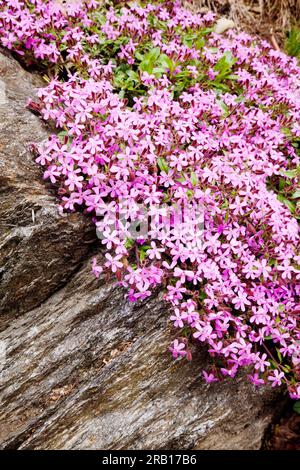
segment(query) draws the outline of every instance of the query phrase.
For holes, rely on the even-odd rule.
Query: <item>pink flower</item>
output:
[[[31,66],[45,67],[54,78],[38,91],[36,100],[28,106],[57,130],[44,144],[32,145],[35,161],[43,167],[44,177],[56,185],[60,212],[77,211],[91,216],[104,251],[102,267],[93,259],[92,270],[97,278],[103,269],[112,271],[120,284],[128,290],[128,300],[146,300],[157,286],[166,287],[166,300],[171,308],[171,319],[177,328],[184,328],[185,340],[173,342],[172,355],[190,358],[189,341],[205,343],[215,363],[213,373],[202,373],[208,382],[234,376],[240,367],[250,368],[250,380],[257,386],[268,380],[274,387],[285,381],[293,398],[299,397],[300,318],[299,313],[300,278],[299,233],[297,197],[299,156],[294,145],[299,134],[299,67],[296,60],[272,49],[267,43],[240,32],[231,31],[224,35],[209,34],[214,14],[196,14],[184,9],[178,2],[130,5],[120,9],[95,0],[71,4],[65,7],[41,0],[0,0],[0,43],[22,57]],[[283,357],[282,367],[275,371],[273,363],[264,352],[277,347]],[[182,39],[187,31],[200,32],[208,28],[203,45]],[[229,78],[220,83],[224,89],[216,91],[216,84],[221,77],[218,67],[226,59],[230,68]],[[114,64],[110,58],[111,42],[115,42]],[[153,26],[153,17],[159,18],[161,28]],[[61,79],[57,70],[71,71]],[[151,60],[147,62],[149,42],[154,45],[150,52]],[[199,70],[207,71],[199,80]],[[101,61],[96,51],[101,48]]]
[[[267,356],[265,353],[260,356],[258,352],[256,355],[255,363],[254,367],[256,368],[254,369],[258,369],[262,372],[264,372],[266,367],[266,366],[270,366],[270,362],[266,360]]]
[[[122,259],[122,255],[118,255],[114,257],[112,257],[108,252],[107,254],[106,252],[105,257],[108,261],[105,264],[106,267],[110,268],[113,273],[116,273],[117,270],[122,268],[123,266],[122,262],[120,262],[120,259]]]
[[[280,386],[284,377],[284,373],[282,372],[278,372],[280,371],[276,369],[273,371],[273,375],[269,375],[268,378],[268,380],[272,382],[272,387],[279,386]]]
[[[252,383],[256,386],[260,386],[265,384],[265,383],[264,379],[260,378],[258,374],[259,373],[255,373],[252,375],[248,375],[248,377]]]
[[[206,383],[211,384],[209,383],[218,382],[219,380],[219,379],[215,377],[216,376],[212,373],[207,373],[207,372],[203,370],[202,373],[204,379]]]
[[[103,272],[103,268],[97,264],[97,259],[95,258],[93,258],[92,267],[92,271],[96,278],[99,278],[100,274]]]
[[[176,327],[183,328],[184,324],[183,321],[183,317],[180,312],[180,310],[176,308],[173,315],[170,318],[172,322],[173,320],[175,328]]]
[[[169,349],[171,352],[173,357],[175,358],[179,357],[186,356],[187,352],[186,349],[185,351],[186,346],[183,342],[179,342],[176,338],[176,340],[174,340],[172,344],[169,348]]]
[[[151,247],[148,251],[147,254],[151,260],[155,258],[159,260],[161,259],[161,253],[165,252],[163,248],[159,248],[157,247],[155,242],[153,240],[151,243]]]
[[[194,334],[193,332],[193,337],[197,339],[202,342],[206,341],[208,338],[212,338],[216,336],[217,335],[212,335],[213,330],[211,326],[209,325],[207,325],[203,326],[198,323],[196,323],[195,326],[198,331],[197,330]]]
[[[300,385],[298,386],[290,386],[289,389],[289,393],[291,398],[295,400],[299,400],[300,398]]]
[[[241,309],[239,310],[245,311],[247,305],[251,305],[251,303],[247,298],[247,294],[243,291],[240,290],[238,293],[238,296],[233,298],[232,301],[236,309]]]
[[[59,178],[60,174],[60,170],[59,172],[58,169],[56,165],[51,165],[53,166],[49,166],[47,170],[44,173],[44,179],[50,179],[51,183],[55,183],[58,176]]]

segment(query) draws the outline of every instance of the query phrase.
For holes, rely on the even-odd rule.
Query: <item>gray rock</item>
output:
[[[41,177],[42,171],[33,161],[33,157],[28,150],[31,142],[39,142],[47,138],[47,133],[38,117],[25,108],[28,98],[35,96],[35,87],[42,84],[38,77],[26,72],[12,58],[0,53],[0,78],[1,82],[0,101],[0,272],[0,325],[13,314],[21,313],[38,305],[66,281],[88,253],[88,243],[94,232],[87,219],[77,213],[66,217],[59,216],[55,199],[50,193]]]
[[[107,279],[96,280],[90,273],[92,250],[88,242],[91,238],[91,224],[83,215],[58,216],[55,203],[27,149],[28,141],[44,139],[47,135],[39,119],[23,108],[26,99],[33,95],[36,79],[24,71],[13,59],[0,55],[0,78],[5,84],[5,103],[0,104],[1,147],[0,151],[1,167],[1,226],[0,245],[2,277],[0,287],[2,332],[0,336],[0,449],[260,449],[265,431],[283,402],[282,394],[266,388],[256,392],[243,376],[208,386],[200,380],[200,370],[209,362],[205,350],[199,350],[191,363],[173,361],[166,349],[175,334],[168,322],[168,311],[158,292],[144,303],[131,304],[126,301],[124,292]],[[33,208],[36,215],[36,222],[30,217]]]

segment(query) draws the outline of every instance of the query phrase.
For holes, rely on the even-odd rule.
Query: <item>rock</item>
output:
[[[47,133],[40,120],[25,108],[28,98],[35,96],[35,88],[42,83],[38,77],[28,73],[12,58],[0,53],[0,76],[1,80],[0,109],[0,276],[0,326],[13,314],[21,313],[38,305],[64,283],[83,260],[88,250],[88,243],[95,232],[87,219],[79,214],[63,217],[59,216],[56,201],[47,188],[41,177],[41,170],[34,162],[28,148],[31,142],[39,142],[47,138]]]
[[[1,395],[0,440],[2,448],[41,449],[136,449],[140,448],[185,449],[250,449],[259,448],[266,428],[271,421],[276,400],[274,393],[267,389],[256,394],[244,377],[235,380],[209,386],[199,380],[199,369],[208,361],[205,352],[201,351],[191,364],[181,364],[172,360],[166,350],[173,334],[166,327],[168,314],[162,301],[154,295],[147,303],[129,304],[124,298],[124,292],[103,280],[97,281],[90,276],[89,260],[86,265],[70,282],[39,307],[24,314],[18,318],[1,334],[0,339],[6,347],[6,360],[2,375]]]
[[[296,413],[293,409],[293,403],[289,402],[286,410],[282,413],[278,422],[274,422],[266,436],[265,441],[263,446],[263,450],[300,450],[300,414]]]
[[[215,26],[215,31],[217,34],[221,34],[228,30],[229,29],[231,29],[235,27],[235,23],[231,20],[227,18],[223,17],[222,17],[218,19]]]
[[[168,312],[161,293],[156,293],[144,303],[128,303],[122,290],[106,279],[96,280],[90,273],[93,249],[88,242],[92,238],[90,221],[80,214],[58,217],[55,200],[42,180],[40,172],[26,149],[29,141],[42,139],[48,136],[39,119],[23,108],[27,98],[33,96],[36,79],[25,71],[11,58],[0,55],[0,75],[5,87],[5,103],[1,104],[1,258],[2,277],[0,287],[1,298],[0,369],[0,449],[259,449],[266,429],[284,402],[281,393],[267,388],[256,392],[243,376],[220,384],[206,385],[200,380],[200,370],[209,362],[205,350],[199,350],[191,363],[173,361],[166,349],[175,334],[168,322]],[[33,208],[35,212],[35,221],[31,218]]]

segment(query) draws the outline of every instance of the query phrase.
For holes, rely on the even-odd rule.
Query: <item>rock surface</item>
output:
[[[125,300],[123,291],[104,279],[96,280],[90,273],[93,233],[90,222],[83,216],[77,214],[60,217],[57,212],[55,200],[42,180],[39,170],[27,149],[28,141],[39,141],[48,136],[39,119],[24,108],[27,98],[33,96],[38,80],[26,72],[12,59],[0,53],[0,79],[5,85],[5,100],[0,101],[0,160],[1,170],[0,215],[1,219],[0,242],[0,327],[0,449],[256,449],[260,448],[264,434],[283,401],[281,393],[266,388],[257,393],[243,377],[208,386],[199,380],[199,371],[207,362],[206,352],[200,351],[190,364],[174,362],[166,352],[173,333],[167,326],[168,313],[159,293],[144,303],[130,304]]]
[[[67,280],[88,252],[88,242],[93,235],[92,227],[85,218],[77,214],[66,217],[59,217],[55,200],[51,195],[41,177],[41,169],[33,162],[33,158],[28,149],[31,142],[39,142],[47,138],[47,133],[40,120],[25,108],[28,98],[33,97],[35,87],[42,84],[38,78],[26,72],[12,59],[4,54],[0,55],[0,167],[0,312],[8,317],[13,314],[20,313],[38,305]]]

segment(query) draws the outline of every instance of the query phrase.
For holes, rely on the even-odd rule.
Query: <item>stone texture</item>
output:
[[[33,158],[28,149],[31,142],[40,142],[48,136],[38,117],[25,108],[28,97],[34,97],[36,85],[42,85],[38,77],[25,72],[12,58],[0,53],[0,78],[1,82],[0,111],[0,276],[0,308],[2,323],[4,318],[16,313],[20,313],[38,305],[67,280],[88,252],[88,241],[94,236],[91,226],[83,216],[76,214],[65,217],[59,217],[55,200],[41,178],[41,169],[34,163]]]
[[[167,313],[163,303],[155,296],[143,304],[129,304],[124,298],[124,292],[103,280],[98,281],[91,278],[89,262],[80,270],[64,288],[60,290],[38,308],[30,311],[18,318],[1,334],[0,339],[7,347],[1,387],[0,441],[2,448],[60,448],[69,449],[186,448],[212,449],[223,448],[259,448],[264,432],[272,417],[274,404],[274,393],[265,390],[258,395],[243,378],[210,386],[204,385],[199,379],[199,370],[207,361],[205,353],[200,353],[191,364],[175,363],[166,352],[172,333],[166,329]]]
[[[282,405],[282,394],[266,388],[257,393],[244,377],[209,386],[200,381],[199,371],[208,361],[205,351],[198,351],[192,363],[174,362],[166,350],[175,332],[168,328],[168,312],[159,292],[143,303],[130,304],[125,300],[124,292],[107,279],[94,279],[89,272],[93,248],[89,242],[92,238],[90,221],[79,215],[58,216],[54,198],[40,177],[40,173],[27,150],[28,141],[44,139],[47,134],[38,118],[23,108],[27,98],[33,95],[37,80],[26,72],[12,59],[0,54],[0,79],[5,82],[5,103],[0,103],[1,217],[0,250],[1,262],[0,299],[1,314],[0,353],[0,449],[260,449],[265,431]],[[31,220],[32,208],[35,212],[36,221]]]

